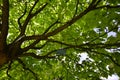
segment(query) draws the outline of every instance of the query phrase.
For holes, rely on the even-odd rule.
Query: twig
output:
[[[31,14],[33,16],[35,16],[43,10],[48,4],[49,3],[45,3],[42,7],[39,8],[36,12]]]
[[[107,57],[115,64],[120,67],[120,64],[115,61],[112,56],[111,56],[107,54],[101,53],[100,51],[100,53],[96,51],[90,51],[96,53],[103,55]]]
[[[51,28],[52,27],[56,24],[59,23],[57,19],[53,24],[52,24],[44,31],[43,35],[47,33]]]
[[[76,5],[75,9],[76,7],[74,15],[72,16],[75,17],[76,16],[78,8],[79,0],[76,0]]]
[[[94,5],[96,1],[97,0],[93,0],[92,2],[87,9],[82,12],[78,15],[74,17],[70,20],[65,23],[65,24],[50,32],[46,34],[46,37],[49,37],[55,35],[60,32],[67,28],[73,24],[78,20],[88,13],[89,12],[93,10],[95,10],[93,9],[97,6],[95,5]]]
[[[27,1],[25,4],[25,7],[24,12],[18,19],[18,23],[20,30],[22,26],[20,21],[22,17],[26,14],[27,5]]]
[[[115,8],[120,8],[120,5],[115,6],[105,5],[104,6],[100,6],[93,9],[95,10],[97,9],[108,8],[108,9]]]
[[[21,35],[24,35],[26,28],[29,22],[33,16],[31,16],[31,13],[37,2],[36,1],[30,10],[28,15],[23,25],[22,27],[21,25]]]
[[[104,36],[113,30],[115,30],[119,24],[119,21],[116,26],[115,24],[115,27],[110,30],[109,31],[104,33],[105,34],[100,35],[92,40],[87,43],[90,43],[98,39],[99,38]]]
[[[30,49],[42,49],[48,42],[49,41],[46,42],[42,45],[39,47],[34,47]]]
[[[21,64],[22,64],[24,70],[27,70],[33,74],[36,80],[38,80],[38,78],[36,74],[37,73],[34,73],[31,69],[27,68],[23,61],[22,60],[18,58],[17,61]]]
[[[25,53],[21,55],[21,57],[30,56],[32,57],[40,60],[41,59],[52,59],[56,57],[54,56],[47,56],[49,55],[40,56],[33,53]]]
[[[11,61],[8,65],[8,67],[6,73],[8,77],[13,78],[9,75],[9,71],[11,68],[11,66],[13,62]]]

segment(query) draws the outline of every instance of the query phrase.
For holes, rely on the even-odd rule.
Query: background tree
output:
[[[9,79],[14,80],[32,80],[36,79],[41,80],[93,80],[98,80],[102,77],[106,77],[115,73],[120,77],[120,0],[62,0],[1,0],[0,3],[0,67],[1,65],[0,74],[0,80],[7,80]],[[82,61],[82,54],[88,57]]]

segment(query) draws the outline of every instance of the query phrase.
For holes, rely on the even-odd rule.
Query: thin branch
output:
[[[96,6],[95,4],[97,0],[92,0],[92,1],[89,6],[89,7]]]
[[[24,35],[25,33],[26,28],[30,20],[39,13],[47,6],[47,3],[45,4],[41,7],[34,13],[32,13],[32,11],[39,0],[36,0],[34,4],[30,10],[28,15],[22,27],[21,28],[21,35]]]
[[[18,23],[20,30],[22,26],[20,21],[23,16],[24,18],[24,14],[25,16],[27,9],[26,11],[27,7],[27,3],[26,1],[25,6],[24,12],[18,19]]]
[[[32,18],[42,11],[47,5],[47,3],[44,5],[38,10],[34,13],[33,14],[31,13],[33,9],[38,1],[38,0],[34,3],[34,4],[29,13],[29,14],[24,23],[22,27],[21,25],[21,33],[20,37],[24,35],[26,28],[27,25],[31,19]],[[29,49],[34,47],[41,39],[40,35],[39,38],[38,36],[37,39],[34,40],[36,41],[32,43],[32,44],[25,48],[24,48],[23,52],[24,51],[30,50]],[[20,40],[19,43],[21,43],[25,41],[24,39],[27,38],[26,36],[25,38]],[[36,38],[36,37],[36,36],[30,36],[35,38]],[[18,36],[18,38],[19,38],[19,37]],[[30,38],[29,39],[30,41]]]
[[[115,8],[120,8],[120,5],[115,6],[105,5],[104,6],[100,6],[93,9],[95,10],[97,9],[108,8],[108,9]]]
[[[97,6],[102,0],[98,0],[95,5]]]
[[[23,41],[33,39],[36,41],[29,45],[28,47],[24,48],[24,51],[26,51],[29,50],[30,48],[34,48],[36,44],[41,40],[47,40],[48,37],[55,35],[63,30],[69,27],[71,25],[77,21],[78,20],[82,17],[89,12],[96,9],[95,9],[97,5],[95,5],[95,2],[96,4],[99,4],[96,2],[96,0],[94,0],[92,1],[91,6],[88,7],[87,9],[78,15],[78,16],[75,17],[68,21],[65,24],[57,28],[57,29],[54,30],[45,34],[45,35],[33,35],[33,36],[29,36],[24,38]],[[94,4],[94,5],[93,5]],[[94,5],[95,5],[95,6]],[[85,45],[85,44],[84,45]]]
[[[57,49],[53,50],[44,55],[45,57],[50,55],[55,52],[59,50],[60,49]],[[73,47],[64,47],[66,48],[61,48],[64,49],[68,49]]]
[[[95,10],[93,9],[97,6],[93,4],[97,3],[96,2],[96,0],[93,0],[92,2],[87,9],[82,12],[78,15],[74,17],[70,20],[65,23],[65,24],[50,32],[45,35],[47,37],[49,37],[55,35],[60,32],[67,28],[73,24],[78,20],[88,13],[89,12],[93,10]]]
[[[33,43],[26,47],[21,50],[24,52],[25,52],[29,50],[30,49],[36,49],[34,48],[39,49],[40,49],[44,47],[47,43],[47,42],[40,47],[35,47],[35,46],[39,41],[40,43],[40,39],[37,40],[33,42]]]
[[[95,51],[90,51],[96,53],[97,53],[101,55],[103,55],[107,57],[115,64],[120,67],[120,64],[115,61],[111,55],[110,57],[110,55],[99,52]]]
[[[25,32],[27,25],[32,18],[31,14],[35,6],[39,0],[36,0],[33,5],[29,12],[29,13],[23,25],[21,25],[20,20],[26,13],[27,5],[27,1],[25,4],[25,9],[23,15],[21,15],[18,19],[18,24],[21,30],[21,32],[19,36],[13,41],[13,43],[17,41],[15,40],[17,40],[23,36],[24,34],[25,36]]]
[[[52,31],[46,34],[45,36],[48,37],[55,35],[60,32],[72,25],[74,23],[86,14],[91,10],[88,8],[86,10],[81,13],[77,16],[68,21],[63,25]]]
[[[89,7],[94,7],[94,8],[102,1],[100,0],[92,0],[91,5],[90,3]]]
[[[48,32],[51,27],[51,26],[43,33],[45,33],[47,34],[43,35],[35,36],[36,35],[32,36],[26,37],[26,39],[30,40],[31,39],[35,39],[36,41],[32,43],[32,44],[22,50],[26,51],[29,50],[31,48],[35,47],[35,46],[39,41],[43,39],[47,39],[47,38],[56,34],[67,28],[78,20],[90,11],[93,10],[94,7],[90,7],[90,5],[88,8],[77,16],[76,16],[70,20],[65,23],[65,24],[50,32]],[[47,4],[47,2],[45,5],[33,14],[31,15],[33,16],[37,15],[40,11],[44,9]],[[94,4],[96,1],[97,0],[92,0],[94,1],[90,4]],[[24,40],[25,38],[24,38],[23,41],[26,41]],[[22,29],[25,30],[25,29],[26,28]],[[47,31],[48,33],[46,33]],[[29,19],[29,18],[28,17],[28,19]],[[28,21],[29,23],[29,20]],[[26,25],[27,25],[27,24],[26,23]],[[53,23],[53,25],[54,25],[54,24]]]
[[[31,57],[41,60],[39,59],[52,59],[56,57],[54,56],[47,56],[49,55],[41,56],[37,55],[33,53],[25,53],[20,56],[22,57],[32,56]]]
[[[69,44],[59,41],[52,39],[47,39],[48,42],[53,42],[63,45],[71,47],[75,47],[75,45]]]
[[[48,4],[49,3],[45,3],[42,7],[39,8],[36,12],[31,14],[33,16],[35,16],[43,10]]]
[[[52,24],[44,31],[43,35],[47,33],[55,24],[59,23],[57,19],[53,24]]]
[[[76,0],[76,3],[75,12],[73,16],[74,18],[76,16],[78,8],[79,2],[79,0]]]
[[[36,35],[28,36],[22,35],[24,36],[21,35],[19,36],[17,36],[19,37],[15,39],[12,44],[9,45],[12,47],[13,47],[13,45],[19,48],[20,48],[21,45],[24,41],[29,40],[36,40],[28,46],[22,49],[23,53],[24,52],[35,47],[36,44],[41,40],[45,40],[47,39],[41,36],[43,35]]]
[[[36,0],[33,5],[29,12],[29,13],[23,25],[22,27],[21,25],[21,35],[24,35],[27,25],[33,16],[31,16],[32,11],[37,3],[39,1],[37,0]]]
[[[120,42],[119,44],[115,43],[117,44],[105,44],[101,43],[95,44],[87,44],[75,45],[67,44],[62,42],[56,41],[52,41],[60,44],[62,44],[68,46],[62,49],[68,49],[73,48],[77,50],[80,49],[80,51],[87,51],[87,50],[91,51],[92,49],[101,48],[99,49],[104,48],[105,48],[113,46],[120,45]],[[60,49],[57,49],[53,50],[44,55],[44,56],[48,56],[55,52],[59,50]]]
[[[29,50],[30,49],[34,48],[36,44],[40,42],[40,39],[38,39],[32,43],[28,46],[22,49],[24,50],[21,51],[25,52]]]
[[[70,44],[59,41],[52,39],[48,39],[48,42],[54,42],[59,44],[64,45],[71,48],[82,48],[80,49],[87,48],[93,49],[102,48],[110,48],[115,46],[120,47],[120,43],[113,43],[109,44],[101,43],[89,43],[76,45],[72,44]]]
[[[116,43],[106,44],[102,43],[92,44],[87,43],[85,46],[87,47],[87,46],[91,49],[96,49],[101,48],[105,49],[103,48],[110,49],[113,47],[120,47],[120,43]],[[83,47],[84,47],[84,46],[83,45]]]
[[[30,49],[42,49],[48,42],[49,41],[45,42],[45,44],[44,44],[39,47],[34,47]]]
[[[40,0],[35,0],[35,1],[32,7],[29,12],[29,14],[31,14],[34,8],[38,2]]]
[[[11,66],[13,62],[11,61],[8,65],[8,67],[6,73],[8,77],[13,78],[9,75],[9,71],[11,68]]]
[[[88,42],[89,43],[90,43],[100,38],[101,37],[105,36],[105,35],[114,30],[118,28],[119,22],[118,22],[116,26],[115,24],[115,27],[111,29],[107,32],[106,32],[101,35],[100,35],[97,37]]]
[[[30,69],[26,67],[26,63],[25,65],[24,63],[21,59],[17,59],[17,61],[21,64],[22,64],[24,70],[27,70],[33,74],[36,80],[38,80],[38,78],[36,74],[37,73],[35,73]]]
[[[4,67],[4,69],[1,65],[0,67],[0,71],[7,69],[8,69],[8,67]]]
[[[49,52],[46,54],[44,55],[46,56],[50,55],[55,52],[59,50],[60,49],[57,49],[53,50]]]

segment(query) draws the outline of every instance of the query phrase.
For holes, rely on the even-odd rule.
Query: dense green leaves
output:
[[[9,0],[9,9],[10,7],[9,16],[9,32],[7,36],[7,43],[8,47],[12,45],[16,47],[20,45],[21,55],[18,51],[19,54],[15,53],[17,56],[2,67],[0,71],[0,79],[3,80],[36,80],[34,79],[43,80],[96,80],[100,80],[101,77],[107,77],[115,73],[120,77],[120,69],[119,71],[120,65],[120,5],[119,7],[120,1],[118,0],[115,1],[111,0]],[[2,10],[0,10],[0,16],[5,14],[2,14]],[[15,48],[15,51],[19,49]],[[3,4],[0,0],[1,5]],[[25,28],[25,33],[23,32]],[[0,22],[1,24],[1,17]]]

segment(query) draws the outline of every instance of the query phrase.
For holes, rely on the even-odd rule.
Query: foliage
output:
[[[62,0],[2,0],[0,3],[0,67],[1,65],[0,74],[0,79],[3,80],[61,80],[100,80],[101,77],[106,77],[115,73],[120,77],[120,19],[120,0]],[[82,60],[83,57],[82,54],[88,55],[86,59]]]

